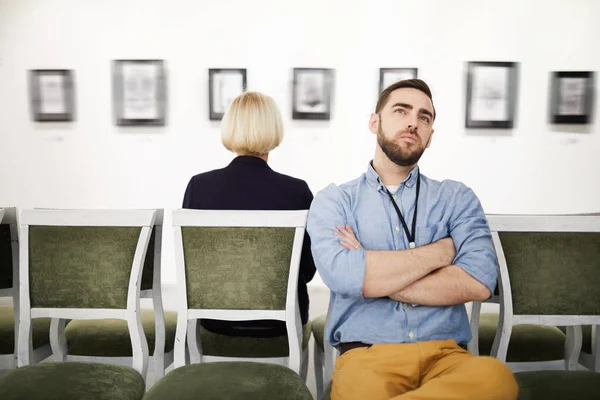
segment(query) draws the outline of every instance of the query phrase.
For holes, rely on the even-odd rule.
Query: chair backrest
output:
[[[115,318],[127,320],[133,347],[133,367],[145,375],[148,350],[146,339],[143,333],[139,312],[142,270],[157,210],[47,210],[24,210],[21,214],[20,245],[20,301],[21,305],[19,343],[19,365],[27,365],[29,352],[24,346],[31,333],[30,318],[46,317],[68,319],[86,319]]]
[[[16,296],[18,287],[18,212],[16,208],[3,208],[0,212],[1,215],[0,220],[0,297],[11,296]]]
[[[160,291],[161,258],[162,240],[162,233],[164,217],[164,209],[157,209],[155,215],[154,229],[152,231],[144,264],[142,274],[141,290],[150,290],[157,286]]]
[[[175,238],[175,249],[180,312],[187,312],[187,318],[205,318],[225,320],[249,320],[272,319],[286,322],[290,352],[290,364],[294,364],[297,357],[299,364],[302,329],[298,303],[297,288],[300,258],[308,211],[247,211],[177,210],[172,213]]]
[[[577,325],[586,323],[585,315],[589,323],[597,323],[600,312],[600,216],[532,216],[488,215],[488,219],[499,263],[500,273],[499,286],[505,312],[511,315],[532,315],[553,318],[556,323],[557,317],[566,325]]]

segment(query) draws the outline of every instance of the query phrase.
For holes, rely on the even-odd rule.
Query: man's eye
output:
[[[424,122],[428,122],[430,121],[429,117],[423,116],[422,115],[421,120],[423,120]]]

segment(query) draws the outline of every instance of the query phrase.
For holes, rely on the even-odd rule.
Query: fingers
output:
[[[360,248],[360,242],[356,238],[352,230],[348,224],[344,227],[337,225],[338,232],[334,232],[334,235],[340,239],[340,245],[350,250],[354,250]]]

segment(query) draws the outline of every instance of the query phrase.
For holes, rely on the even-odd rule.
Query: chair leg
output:
[[[202,362],[202,352],[198,342],[199,329],[198,326],[201,321],[197,319],[188,320],[187,327],[187,340],[190,356],[190,364],[198,363]]]
[[[476,301],[472,302],[472,307],[470,325],[471,330],[472,334],[472,338],[469,342],[467,346],[468,350],[474,355],[479,355],[479,326],[480,322],[481,302]]]
[[[187,314],[182,312],[178,313],[177,321],[176,336],[174,346],[174,368],[178,368],[186,365],[189,361],[187,347],[187,339],[186,341],[188,323],[187,318]]]
[[[581,351],[582,343],[582,331],[581,326],[567,326],[567,338],[564,345],[565,353],[565,370],[570,371],[577,370],[579,357]]]
[[[323,396],[324,390],[323,382],[324,374],[324,367],[323,363],[324,353],[320,350],[318,346],[315,341],[313,351],[313,357],[315,377],[317,397],[319,400]]]
[[[301,359],[300,376],[304,382],[305,384],[306,382],[308,370],[308,348],[302,352]]]
[[[52,318],[51,321],[49,336],[51,346],[54,360],[56,362],[62,362],[66,361],[66,357],[68,352],[66,339],[64,331],[66,324],[66,320],[59,318]]]

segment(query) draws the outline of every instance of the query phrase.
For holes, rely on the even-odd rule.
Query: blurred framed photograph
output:
[[[558,124],[587,124],[591,122],[591,117],[593,106],[594,78],[594,73],[589,71],[565,71],[552,73],[552,91],[550,108],[551,118],[551,123]]]
[[[114,60],[113,65],[113,102],[117,126],[164,126],[166,110],[166,78],[163,60]]]
[[[293,119],[318,120],[329,120],[331,115],[332,101],[334,85],[334,69],[306,68],[294,68],[293,73],[293,106],[292,115]]]
[[[32,117],[35,122],[64,122],[73,121],[74,117],[74,72],[71,70],[55,69],[38,69],[29,71],[30,94]]]
[[[232,101],[247,89],[247,74],[246,69],[209,69],[209,119],[212,121],[221,120],[228,109]]]
[[[418,68],[379,68],[379,94],[386,88],[392,84],[402,80],[408,79],[412,79],[417,78],[418,72]]]
[[[518,76],[518,64],[514,62],[469,62],[467,72],[466,119],[466,128],[490,128],[509,129],[513,128],[516,108]]]

